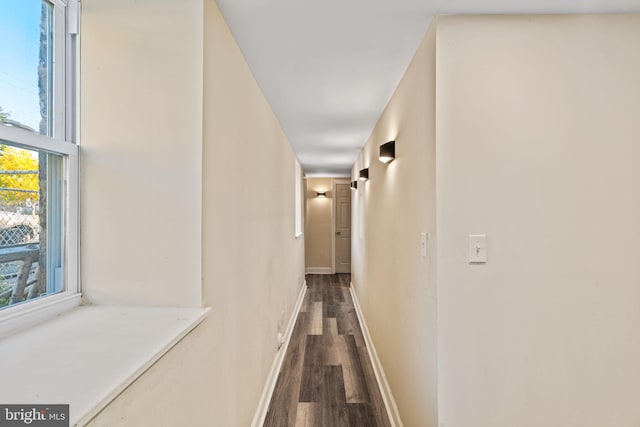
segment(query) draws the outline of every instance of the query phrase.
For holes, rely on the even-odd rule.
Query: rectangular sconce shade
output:
[[[351,182],[351,186],[350,184],[352,190],[357,190],[357,180],[356,182],[355,180]]]
[[[317,192],[317,197],[320,198],[326,198],[327,196],[327,192],[325,191],[323,192]]]
[[[384,163],[388,163],[392,162],[395,158],[395,141],[390,141],[381,145],[379,148],[379,160]]]
[[[362,181],[367,181],[369,178],[369,169],[367,168],[360,170],[359,175],[359,179]]]

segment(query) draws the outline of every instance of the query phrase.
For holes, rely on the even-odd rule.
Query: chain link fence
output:
[[[38,170],[0,170],[0,308],[10,304],[12,300],[23,300],[26,295],[15,296],[16,287],[20,279],[21,274],[27,276],[22,291],[26,293],[28,287],[37,282],[38,278],[38,262],[33,262],[38,249],[40,227],[39,220],[39,183]]]

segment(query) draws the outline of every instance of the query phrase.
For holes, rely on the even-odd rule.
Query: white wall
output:
[[[113,304],[171,306],[199,306],[201,302],[201,193],[202,111],[203,90],[202,61],[203,37],[202,0],[171,1],[167,0],[83,0],[82,26],[81,179],[81,276],[85,301],[96,304]]]
[[[285,328],[304,280],[304,237],[294,238],[294,154],[213,0],[168,1],[164,0],[83,0],[83,143],[83,180],[83,277],[88,301],[153,305],[201,305],[213,307],[211,316],[154,365],[91,422],[91,426],[247,426],[251,422],[277,350],[277,333]]]
[[[640,426],[640,308],[640,265],[637,261],[640,224],[640,15],[602,16],[444,17],[437,21],[437,196],[440,425],[445,427]],[[467,234],[485,232],[488,236],[488,261],[486,265],[467,264]]]
[[[372,133],[353,169],[353,176],[357,178],[360,168],[369,167],[369,182],[359,182],[352,200],[352,281],[403,421],[406,426],[437,426],[437,333],[435,217],[435,30],[432,26],[427,33],[399,85]],[[378,146],[390,140],[396,140],[396,160],[386,166],[378,160]],[[428,257],[422,257],[420,250],[420,232],[426,232],[429,236]]]

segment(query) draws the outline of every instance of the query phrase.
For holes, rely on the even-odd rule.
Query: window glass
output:
[[[301,166],[296,159],[294,163],[295,172],[294,176],[295,182],[295,191],[294,200],[295,210],[294,214],[295,222],[295,238],[303,234],[302,225],[302,219],[303,221],[302,212],[303,208],[302,185],[302,171]]]
[[[39,151],[19,148],[6,144],[0,144],[0,309],[46,295],[50,295],[63,290],[61,272],[62,262],[62,202],[62,156]]]
[[[47,1],[37,0],[3,0],[0,9],[0,38],[2,45],[0,52],[0,121],[8,125],[24,128],[49,136],[53,135],[52,123],[53,111],[53,59],[54,55],[53,28],[53,5]]]

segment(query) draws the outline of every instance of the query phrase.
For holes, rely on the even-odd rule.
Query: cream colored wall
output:
[[[640,426],[640,309],[640,264],[637,259],[640,236],[640,40],[640,15],[602,16],[447,17],[438,19],[437,49],[437,181],[440,404],[440,424],[449,427]],[[488,264],[468,265],[467,258],[469,233],[488,234]]]
[[[150,280],[158,295],[142,293],[133,302],[149,305],[192,302],[181,293],[203,295],[203,304],[212,307],[211,316],[154,365],[92,421],[91,426],[249,426],[277,351],[277,333],[285,328],[304,280],[304,237],[294,238],[294,154],[213,0],[180,2],[151,0],[83,0],[84,49],[96,49],[83,57],[83,68],[89,72],[83,83],[85,107],[91,117],[83,119],[83,130],[100,144],[90,142],[84,168],[94,167],[98,171],[88,171],[83,212],[85,239],[85,283],[93,300],[117,302],[123,286],[101,261],[100,256],[144,269],[160,263],[159,270],[139,279],[143,288]],[[182,223],[194,232],[183,236],[144,233],[150,258],[126,260],[126,249],[134,250],[140,234],[132,232],[134,218],[175,226]],[[146,175],[137,178],[147,186],[149,195],[124,187],[124,199],[133,204],[133,220],[123,208],[108,216],[109,203],[119,199],[119,190],[139,173],[133,167],[144,160]],[[113,169],[127,171],[119,188],[106,182]],[[143,217],[142,206],[155,196],[159,205]],[[185,41],[188,33],[193,45],[173,46],[172,37]],[[125,231],[117,244],[111,243],[121,223]],[[198,248],[188,247],[191,263],[179,251],[188,243]],[[154,129],[154,125],[171,136],[171,145]],[[175,176],[175,163],[184,164],[183,176]],[[180,190],[186,192],[174,203],[173,194]],[[117,31],[130,26],[132,30],[121,36]],[[166,107],[177,117],[163,117]],[[156,121],[145,108],[161,115]],[[167,183],[166,173],[179,181]],[[187,276],[177,281],[178,272]],[[173,111],[187,107],[186,113]],[[119,133],[111,139],[114,127]],[[95,277],[101,271],[106,277]]]
[[[435,31],[432,27],[427,33],[409,67],[374,130],[353,170],[353,176],[357,176],[359,169],[369,167],[369,182],[360,182],[352,200],[352,280],[367,323],[405,426],[437,426],[437,372],[436,353],[437,336],[435,216]],[[396,139],[396,160],[386,166],[378,160],[378,145]],[[420,232],[427,232],[429,237],[428,256],[422,258],[420,250]]]
[[[211,338],[220,348],[210,366],[215,375],[213,400],[208,403],[215,408],[217,426],[246,426],[250,424],[270,368],[276,354],[278,329],[283,332],[304,281],[304,237],[294,238],[295,156],[276,118],[253,77],[242,55],[213,0],[206,0],[205,5],[205,78],[203,174],[203,268],[205,304],[213,307]]]
[[[332,202],[333,182],[333,178],[306,178],[306,201],[305,228],[305,264],[307,268],[332,268],[332,212],[333,206]],[[328,198],[317,198],[316,196],[318,191],[327,191]]]
[[[85,301],[97,304],[114,304],[168,306],[201,306],[201,176],[203,79],[202,74],[202,0],[173,1],[165,0],[83,0],[82,27],[81,129],[82,133],[81,162],[81,277]]]

